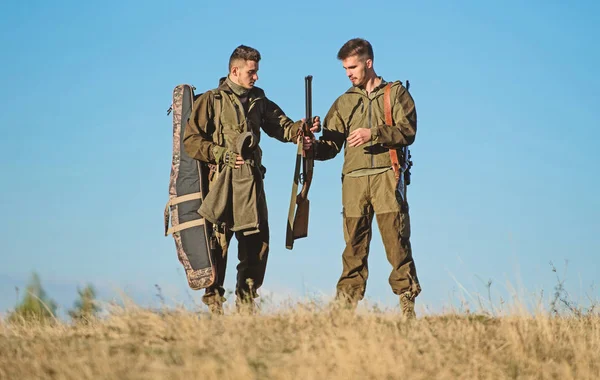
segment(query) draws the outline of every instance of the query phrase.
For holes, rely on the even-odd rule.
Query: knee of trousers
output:
[[[348,217],[344,212],[342,221],[343,227],[344,240],[347,244],[351,244],[353,245],[361,241],[365,238],[368,237],[371,230],[370,216],[366,215],[360,216],[354,216]]]
[[[407,245],[409,241],[411,234],[410,217],[408,212],[400,211],[392,212],[377,214],[376,216],[380,231],[383,239],[391,238],[403,241],[403,245]]]

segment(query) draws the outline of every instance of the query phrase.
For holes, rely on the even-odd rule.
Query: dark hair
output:
[[[359,38],[355,38],[346,42],[341,48],[338,53],[337,57],[339,60],[343,60],[351,56],[358,55],[359,57],[374,60],[374,55],[372,46],[367,40]]]
[[[260,53],[256,49],[243,45],[239,45],[233,52],[230,57],[229,62],[229,70],[231,70],[234,61],[241,59],[245,61],[249,60],[259,62],[261,58]]]

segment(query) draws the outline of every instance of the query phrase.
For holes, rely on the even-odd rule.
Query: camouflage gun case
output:
[[[184,267],[189,287],[196,290],[208,287],[214,283],[216,276],[216,270],[212,258],[210,240],[212,233],[212,225],[197,213],[201,203],[208,191],[208,177],[209,169],[206,163],[192,158],[185,153],[183,142],[185,127],[192,110],[194,99],[194,87],[186,84],[175,86],[173,93],[173,103],[167,114],[173,113],[173,152],[169,188],[169,198],[164,211],[165,236],[172,234],[174,239],[178,258]]]

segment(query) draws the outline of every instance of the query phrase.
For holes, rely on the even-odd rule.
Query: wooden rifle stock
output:
[[[310,203],[308,199],[308,193],[312,182],[314,163],[314,147],[307,151],[303,150],[304,136],[314,137],[310,130],[312,123],[312,75],[305,76],[305,100],[306,114],[305,121],[299,134],[298,145],[290,205],[288,216],[287,230],[286,235],[286,249],[292,249],[295,239],[306,237],[308,236],[309,213]],[[301,191],[297,194],[299,183],[302,183]],[[300,176],[300,160],[302,163],[302,173]]]

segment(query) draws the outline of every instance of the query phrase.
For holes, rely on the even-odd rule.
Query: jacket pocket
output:
[[[232,198],[233,208],[233,224],[232,231],[241,231],[249,229],[257,229],[260,223],[258,211],[258,196],[260,191],[259,184],[256,180],[254,168],[249,164],[245,164],[238,169],[233,169],[232,190],[233,194]]]
[[[401,210],[399,214],[399,228],[400,234],[402,238],[406,239],[410,238],[411,232],[410,221],[410,217],[408,211],[408,207],[401,207]]]

